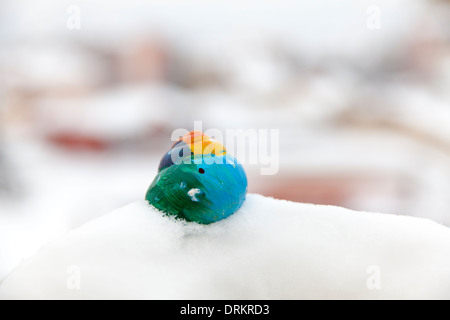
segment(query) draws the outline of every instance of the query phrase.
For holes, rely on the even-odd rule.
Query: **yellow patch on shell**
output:
[[[226,154],[226,149],[223,144],[216,140],[212,139],[208,136],[199,131],[193,131],[180,138],[180,140],[184,141],[190,148],[194,155],[201,155],[199,154],[208,155],[222,156]]]

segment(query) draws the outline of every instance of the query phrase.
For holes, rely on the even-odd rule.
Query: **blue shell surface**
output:
[[[146,199],[154,206],[165,213],[203,224],[207,224],[221,220],[231,215],[241,207],[245,199],[247,191],[247,178],[243,168],[234,157],[229,155],[219,156],[212,156],[198,155],[190,157],[191,161],[184,163],[174,164],[165,154],[161,162],[160,170],[147,192]]]

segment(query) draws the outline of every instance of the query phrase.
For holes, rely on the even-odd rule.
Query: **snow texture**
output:
[[[251,194],[240,211],[225,220],[206,226],[172,219],[163,215],[143,201],[137,201],[89,223],[48,245],[35,256],[22,264],[1,284],[0,299],[29,298],[52,299],[295,299],[450,299],[450,229],[428,220],[402,216],[356,212],[341,208],[288,202]]]

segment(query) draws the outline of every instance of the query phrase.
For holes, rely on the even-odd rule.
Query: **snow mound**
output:
[[[427,220],[401,216],[356,212],[341,208],[288,202],[251,194],[240,211],[227,219],[207,226],[175,220],[162,215],[143,201],[138,201],[89,223],[49,245],[19,267],[0,286],[0,299],[235,299],[450,299],[450,229]]]

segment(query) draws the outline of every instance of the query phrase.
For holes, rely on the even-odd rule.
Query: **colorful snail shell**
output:
[[[158,169],[158,173],[148,190],[145,198],[153,206],[166,213],[186,220],[204,224],[209,224],[224,219],[236,212],[244,202],[247,191],[247,178],[243,168],[234,157],[227,154],[224,146],[219,142],[212,139],[198,131],[193,131],[180,138],[164,156],[161,161]]]

